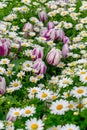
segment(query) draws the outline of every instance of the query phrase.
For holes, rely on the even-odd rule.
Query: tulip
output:
[[[6,89],[6,82],[4,77],[0,76],[0,94],[3,95],[5,93]]]
[[[43,12],[40,12],[39,16],[41,21],[44,23],[47,19],[47,13],[45,11],[41,11]]]
[[[15,109],[11,108],[10,109],[6,117],[6,120],[11,121],[15,121],[16,119],[16,118],[13,114],[13,110]]]
[[[36,74],[45,74],[46,72],[46,68],[47,68],[45,64],[42,60],[43,59],[38,58],[40,59],[37,59],[34,63],[33,67],[36,71]]]
[[[42,37],[46,34],[47,30],[47,28],[42,28],[39,33],[40,36]]]
[[[53,40],[53,42],[56,38],[56,30],[54,29],[50,29],[49,31],[48,29],[44,36],[47,40]]]
[[[29,23],[29,22],[25,24],[23,28],[23,31],[26,32],[33,31],[33,27],[31,23]]]
[[[60,63],[61,57],[61,51],[59,49],[53,48],[48,52],[48,53],[46,58],[48,63],[54,66],[56,66]]]
[[[63,45],[62,50],[62,54],[64,58],[67,58],[69,54],[69,47],[67,43]]]
[[[57,39],[59,40],[63,40],[63,39],[65,35],[64,31],[61,29],[60,29],[56,31]]]
[[[64,35],[63,42],[64,44],[68,44],[69,42],[69,38],[65,36]]]
[[[50,29],[53,29],[55,27],[53,22],[48,22],[48,26],[47,24],[48,30]]]
[[[32,55],[31,56],[33,60],[35,60],[39,58],[41,58],[42,60],[43,56],[43,51],[42,47],[38,46],[36,46],[32,51]]]
[[[0,39],[0,56],[5,56],[9,53],[10,47],[10,40],[9,39],[1,38]]]

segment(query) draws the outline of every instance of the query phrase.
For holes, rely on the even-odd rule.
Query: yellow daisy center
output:
[[[29,109],[25,111],[26,114],[30,114],[31,112]]]
[[[85,80],[87,80],[87,76],[86,75]]]
[[[83,71],[79,74],[85,74],[87,73]]]
[[[61,104],[57,105],[56,108],[57,110],[61,110],[63,107],[63,105]]]
[[[72,106],[74,105],[70,104],[68,106],[70,109],[74,107]]]
[[[32,130],[36,130],[38,127],[38,125],[36,124],[32,124],[31,126]]]
[[[56,95],[53,95],[52,98],[53,100],[57,98]]]
[[[81,94],[85,91],[82,89],[81,89],[77,90],[78,95],[79,94]]]
[[[14,115],[18,116],[20,113],[19,112],[15,112]]]
[[[42,98],[46,98],[47,96],[47,94],[46,93],[42,93]]]

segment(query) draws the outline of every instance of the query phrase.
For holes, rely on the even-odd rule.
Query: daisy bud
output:
[[[2,38],[0,38],[0,56],[5,56],[9,53],[10,47],[10,40]]]
[[[44,36],[47,40],[53,40],[53,42],[56,38],[56,33],[55,29],[50,29],[49,31],[48,29]]]
[[[47,20],[47,13],[45,11],[41,11],[43,12],[40,12],[39,16],[41,21],[44,22]]]
[[[63,38],[63,42],[64,44],[68,44],[69,42],[69,38],[65,36]]]
[[[6,82],[4,77],[0,76],[0,94],[3,95],[5,93],[6,89]]]
[[[36,46],[38,47],[35,47],[32,51],[32,56],[31,56],[33,60],[35,60],[39,58],[41,58],[42,60],[43,56],[43,51],[42,47]]]
[[[69,54],[69,47],[67,43],[63,45],[62,50],[62,54],[64,58],[67,58]]]
[[[49,31],[50,28],[51,29],[53,29],[55,27],[53,22],[48,22],[48,27],[47,25]]]
[[[55,48],[51,49],[47,55],[47,57],[46,58],[48,63],[54,66],[56,66],[60,63],[61,57],[61,51],[58,49]]]
[[[13,114],[13,110],[15,109],[11,108],[10,109],[8,113],[7,112],[6,120],[11,121],[15,121],[16,119],[16,118]]]
[[[61,29],[60,29],[56,31],[57,39],[59,40],[63,40],[63,39],[65,35],[64,31]]]
[[[44,62],[39,58],[40,59],[37,59],[34,63],[33,67],[36,71],[36,74],[45,74],[46,72],[46,68],[47,68]]]

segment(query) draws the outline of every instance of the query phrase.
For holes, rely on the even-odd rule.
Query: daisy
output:
[[[57,125],[59,126],[54,126],[47,129],[48,130],[61,130],[61,125]]]
[[[79,87],[74,87],[71,91],[71,95],[77,98],[81,98],[83,96],[87,96],[87,88],[83,86]]]
[[[63,87],[64,88],[73,83],[73,80],[70,78],[64,78],[59,80],[59,85],[58,83],[59,87]]]
[[[1,59],[0,64],[5,65],[5,64],[9,64],[10,62],[11,61],[7,58],[3,58],[5,59]]]
[[[51,91],[44,89],[46,90],[41,90],[40,92],[36,94],[36,97],[39,98],[39,99],[44,101],[45,100],[50,99],[51,95],[52,95]]]
[[[5,70],[3,67],[0,67],[0,73],[1,75],[4,74]]]
[[[44,129],[44,125],[42,121],[42,120],[39,119],[38,121],[36,118],[31,118],[31,119],[26,121],[25,126],[26,124],[26,129],[29,130],[43,130]]]
[[[25,77],[25,72],[21,71],[17,74],[17,77],[22,78],[24,75]]]
[[[76,108],[76,103],[72,101],[70,101],[68,107],[70,110],[75,110]]]
[[[81,129],[77,126],[73,124],[67,124],[60,129],[62,130],[79,130]]]
[[[6,126],[6,130],[14,130],[15,128],[14,129],[14,124],[10,121],[8,121]]]
[[[32,61],[25,61],[23,64],[23,70],[26,71],[31,71],[32,69]]]
[[[78,71],[76,72],[78,76],[85,76],[83,75],[87,74],[87,71],[84,69],[78,69],[80,70],[76,70]]]
[[[87,83],[87,73],[85,74],[80,76],[80,81],[84,83]]]
[[[14,88],[14,90],[19,90],[22,86],[21,82],[20,81],[16,79],[15,81],[10,82],[10,86]]]
[[[0,130],[4,129],[4,126],[3,121],[0,121]]]
[[[32,0],[21,0],[22,3],[29,5],[31,1]]]
[[[65,100],[62,100],[62,99],[58,101],[57,99],[54,103],[53,101],[50,107],[51,113],[54,114],[62,115],[66,113],[65,112],[69,110],[68,106],[68,102]]]
[[[36,108],[32,106],[28,106],[23,109],[23,113],[22,116],[26,117],[33,116],[34,112],[35,114]]]
[[[29,82],[36,83],[37,83],[38,79],[37,77],[31,76],[29,80],[31,81]]]
[[[12,110],[13,114],[14,117],[18,117],[22,115],[23,112],[24,111],[19,108],[15,108]]]

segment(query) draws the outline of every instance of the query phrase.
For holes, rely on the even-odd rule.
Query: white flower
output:
[[[63,88],[68,86],[69,85],[73,83],[73,80],[70,78],[64,78],[59,80],[59,85],[58,83],[59,87],[63,87]]]
[[[67,124],[60,129],[62,130],[79,130],[81,129],[77,126],[73,124]]]
[[[83,75],[80,75],[80,81],[84,83],[87,83],[87,73]]]
[[[25,72],[21,71],[17,74],[17,77],[22,78],[25,74]]]
[[[3,67],[0,67],[0,74],[4,74],[5,70]]]
[[[47,129],[48,130],[61,130],[61,125],[57,125],[59,126],[54,126]]]
[[[16,79],[15,81],[10,82],[10,86],[14,88],[14,90],[19,90],[22,86],[21,82],[20,81]]]
[[[21,0],[22,3],[29,5],[31,1],[32,0]]]
[[[61,100],[63,99],[59,100],[60,101],[56,100],[55,102],[52,102],[50,109],[52,114],[56,114],[61,115],[65,114],[66,110],[67,112],[69,108],[68,107],[68,102],[65,100]]]
[[[83,24],[79,23],[81,24],[78,24],[75,26],[76,30],[81,30],[83,28]]]
[[[29,80],[30,80],[30,82],[34,83],[38,83],[37,82],[39,79],[37,77],[31,76]]]
[[[21,116],[23,111],[23,110],[19,108],[15,108],[11,111],[13,112],[13,116],[16,117]]]
[[[25,117],[34,116],[32,115],[36,112],[35,111],[36,108],[32,106],[28,106],[23,109],[23,114],[21,115]]]
[[[36,94],[36,97],[39,98],[39,99],[44,101],[45,100],[50,99],[52,94],[51,91],[47,90],[41,90],[40,92]]]
[[[0,121],[0,130],[4,129],[4,126],[3,121]]]
[[[26,124],[26,129],[29,130],[43,130],[44,129],[44,125],[42,121],[42,120],[39,119],[38,121],[36,118],[32,118],[32,119],[26,121],[25,126]]]
[[[10,62],[11,61],[7,58],[3,58],[5,59],[1,59],[0,64],[5,65],[5,64],[9,64]]]
[[[87,94],[87,88],[83,86],[79,87],[74,87],[71,91],[71,95],[72,95],[77,98],[81,98],[82,96],[86,96]]]

